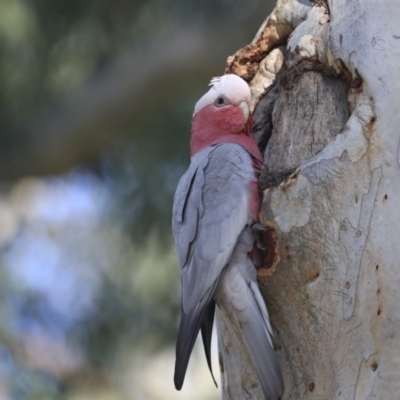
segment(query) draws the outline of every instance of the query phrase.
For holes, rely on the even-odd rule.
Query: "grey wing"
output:
[[[230,257],[239,235],[249,220],[249,182],[256,179],[250,156],[238,145],[225,144],[203,150],[195,156],[189,169],[180,182],[174,199],[173,230],[179,259],[182,269],[182,311],[176,351],[175,386],[179,390],[182,386],[188,362],[195,340],[207,314],[207,310]],[[209,343],[205,343],[206,355]]]
[[[173,230],[179,259],[182,269],[183,300],[185,313],[193,310],[209,289],[216,281],[229,260],[238,237],[243,229],[249,221],[249,182],[256,180],[251,157],[241,146],[233,144],[223,144],[205,150],[194,157],[191,166],[179,184],[174,203]]]

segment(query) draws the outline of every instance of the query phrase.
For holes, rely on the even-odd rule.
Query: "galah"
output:
[[[252,257],[255,242],[251,227],[258,219],[260,200],[257,180],[262,162],[262,156],[258,147],[251,135],[252,117],[249,111],[251,96],[249,87],[245,81],[236,75],[225,75],[211,81],[211,88],[196,104],[193,117],[190,146],[191,150],[191,164],[179,183],[174,197],[173,216],[173,232],[181,270],[182,292],[181,318],[176,348],[176,359],[174,381],[176,389],[181,390],[190,357],[197,335],[201,331],[208,365],[212,374],[210,351],[215,305],[221,308],[241,334],[256,368],[265,398],[271,400],[277,400],[283,393],[283,381],[279,364],[271,340],[272,333],[268,313],[257,283],[256,270]]]

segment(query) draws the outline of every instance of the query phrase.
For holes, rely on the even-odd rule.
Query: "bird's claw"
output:
[[[258,249],[264,251],[268,248],[264,245],[263,234],[269,230],[269,228],[259,223],[254,223],[252,226],[252,231],[256,240],[256,244]]]
[[[258,234],[263,233],[269,230],[270,228],[266,226],[265,226],[260,223],[255,222],[251,227],[253,232],[253,233]]]

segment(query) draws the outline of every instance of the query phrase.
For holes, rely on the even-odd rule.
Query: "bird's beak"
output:
[[[244,118],[244,122],[246,123],[248,119],[249,115],[249,108],[247,102],[243,101],[244,102],[241,102],[239,106],[241,109],[243,113]]]

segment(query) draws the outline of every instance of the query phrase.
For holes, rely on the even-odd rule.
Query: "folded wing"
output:
[[[188,171],[181,179],[174,199],[173,220],[173,229],[182,275],[182,312],[176,351],[175,387],[181,389],[193,346],[201,326],[207,327],[207,335],[210,335],[210,322],[204,320],[208,308],[213,300],[213,296],[231,256],[239,235],[246,225],[251,222],[249,207],[250,195],[250,182],[256,181],[251,157],[240,145],[225,143],[204,149],[193,157]],[[206,350],[207,355],[210,344],[207,339]]]

